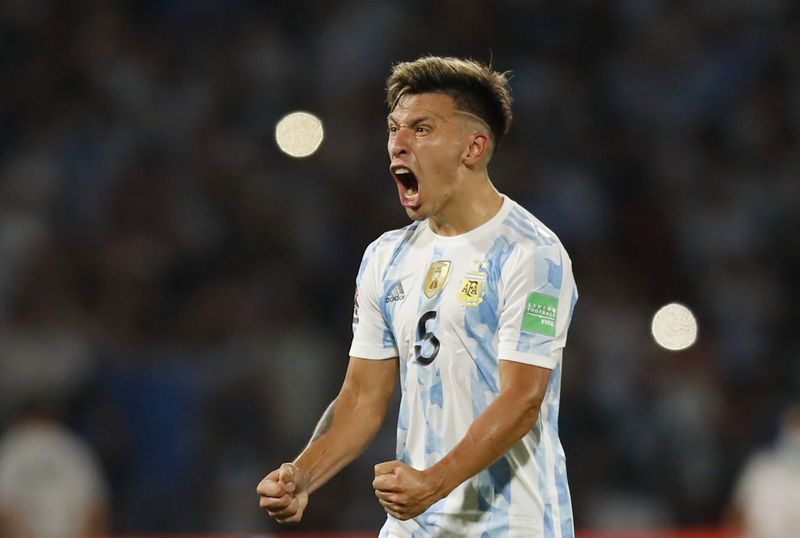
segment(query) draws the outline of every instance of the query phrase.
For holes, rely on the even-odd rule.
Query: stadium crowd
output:
[[[429,53],[473,56],[512,71],[516,121],[489,171],[495,184],[556,230],[571,255],[580,294],[565,355],[560,422],[578,528],[659,527],[720,524],[745,458],[773,438],[780,413],[800,392],[800,342],[791,305],[800,297],[800,59],[800,6],[788,0],[626,0],[549,3],[464,1],[392,2],[388,0],[263,2],[245,0],[76,2],[9,0],[0,7],[0,431],[9,429],[18,410],[36,400],[58,406],[62,422],[90,446],[107,478],[113,532],[252,532],[273,528],[257,507],[255,486],[266,471],[303,446],[327,403],[334,397],[347,361],[354,280],[364,247],[381,233],[407,223],[387,169],[383,83],[392,63]],[[373,464],[394,454],[394,428],[391,420],[365,455],[316,495],[303,528],[323,530],[377,529],[384,516],[370,485]],[[318,153],[301,161],[282,154],[272,140],[275,122],[296,108],[312,111],[324,121],[326,138]],[[697,314],[701,334],[695,346],[679,353],[659,349],[650,336],[650,318],[669,301],[683,302]]]

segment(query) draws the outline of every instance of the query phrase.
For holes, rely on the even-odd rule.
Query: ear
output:
[[[469,144],[466,149],[463,158],[464,164],[469,167],[474,167],[489,156],[491,149],[491,143],[487,134],[480,132],[476,132],[471,135]]]

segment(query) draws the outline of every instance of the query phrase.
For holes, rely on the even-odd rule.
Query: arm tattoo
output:
[[[323,414],[316,427],[309,442],[311,444],[329,431],[333,421],[335,410],[336,400],[333,400],[326,410]]]

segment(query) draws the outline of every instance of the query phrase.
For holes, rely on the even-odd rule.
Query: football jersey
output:
[[[544,367],[552,372],[536,425],[499,460],[459,486],[417,518],[403,522],[389,516],[380,536],[572,537],[574,533],[564,454],[557,434],[562,353],[577,294],[569,258],[555,234],[522,207],[504,195],[501,209],[487,223],[457,237],[436,235],[425,221],[417,221],[402,229],[385,233],[367,248],[357,275],[351,356],[366,359],[399,358],[401,397],[397,433],[397,458],[416,469],[426,469],[440,460],[462,440],[471,424],[499,395],[499,359],[508,360]]]

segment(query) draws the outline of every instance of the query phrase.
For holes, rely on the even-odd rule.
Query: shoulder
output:
[[[381,257],[392,256],[409,244],[419,229],[420,222],[414,222],[403,228],[388,231],[384,233],[368,245],[364,254],[364,261],[375,256]]]
[[[419,228],[420,222],[415,222],[403,228],[389,231],[384,233],[367,246],[363,255],[357,278],[360,281],[367,267],[372,267],[371,271],[378,267],[384,267],[390,264],[397,259],[400,253],[404,252],[411,243]]]
[[[509,199],[511,204],[511,208],[506,217],[502,223],[504,233],[516,242],[529,247],[541,247],[556,246],[563,248],[561,242],[555,233],[536,217],[526,209],[514,201]]]
[[[513,252],[511,258],[517,262],[525,264],[531,262],[548,260],[560,266],[564,260],[569,261],[569,257],[563,245],[557,235],[539,219],[519,204],[510,200],[513,205],[501,224],[501,232],[512,248]]]

